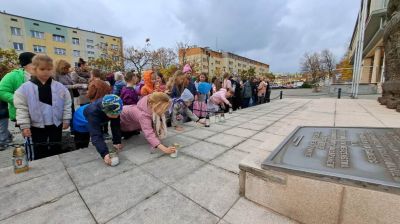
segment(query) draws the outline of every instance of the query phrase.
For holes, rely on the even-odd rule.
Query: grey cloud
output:
[[[218,37],[218,48],[224,50],[250,57],[270,64],[273,72],[294,72],[299,70],[299,60],[306,51],[319,51],[326,48],[331,49],[338,59],[343,55],[346,49],[346,45],[352,34],[359,5],[359,0],[337,0],[333,1],[311,0],[216,0],[176,0],[164,1],[160,0],[138,1],[121,0],[117,1],[105,0],[84,0],[54,1],[38,0],[34,1],[24,0],[3,0],[0,9],[10,13],[66,25],[124,37],[124,45],[143,45],[145,38],[151,38],[152,47],[175,47],[175,43],[179,41],[187,41],[193,44],[214,48]]]

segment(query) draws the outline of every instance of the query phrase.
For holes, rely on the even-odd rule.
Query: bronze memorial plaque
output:
[[[355,181],[362,184],[369,184],[398,189],[400,188],[400,129],[390,128],[328,127],[298,127],[262,164],[262,169],[271,169],[296,173],[306,176],[320,178],[330,178],[336,181]]]

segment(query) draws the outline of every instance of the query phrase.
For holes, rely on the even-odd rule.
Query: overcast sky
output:
[[[1,0],[0,10],[5,10],[9,13],[99,32],[123,37],[125,46],[138,46],[143,45],[146,38],[151,38],[152,48],[163,47],[175,48],[178,41],[188,42],[192,45],[205,46],[215,49],[231,52],[270,64],[271,72],[295,72],[299,70],[301,57],[307,52],[321,51],[326,48],[332,51],[339,60],[345,52],[352,34],[359,8],[360,0],[212,0],[154,0],[140,1],[118,0],[71,0],[65,1],[33,0]]]

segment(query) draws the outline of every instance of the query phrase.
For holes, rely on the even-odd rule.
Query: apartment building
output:
[[[215,51],[208,48],[194,46],[189,48],[179,50],[179,60],[181,64],[184,62],[189,62],[197,66],[194,68],[197,73],[202,73],[202,72],[210,74],[212,76],[228,72],[232,74],[239,74],[243,71],[252,68],[254,68],[256,76],[257,75],[269,73],[269,65],[264,63],[231,53],[229,52]]]
[[[0,12],[0,48],[7,49],[14,49],[19,53],[27,51],[38,53],[43,53],[48,55],[54,59],[65,59],[73,65],[77,64],[79,57],[88,60],[103,57],[109,57],[113,60],[122,63],[123,42],[121,37],[114,36],[62,25],[38,20],[10,14],[4,12]]]
[[[382,73],[384,57],[383,36],[384,28],[386,21],[386,15],[388,0],[367,0],[367,13],[365,25],[362,60],[362,67],[360,84],[365,84],[380,85],[383,80]],[[352,65],[354,62],[357,42],[359,35],[360,18],[357,18],[357,21],[353,33],[350,45],[348,49],[348,54]],[[361,4],[360,7],[362,7],[363,1],[361,0]]]

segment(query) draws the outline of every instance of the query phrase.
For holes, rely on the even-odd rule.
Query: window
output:
[[[80,57],[80,51],[78,50],[73,50],[73,56],[76,57]]]
[[[111,44],[111,49],[114,50],[118,50],[118,45]]]
[[[205,65],[203,65],[203,69],[207,69],[207,66]]]
[[[62,48],[54,48],[54,53],[58,55],[66,55],[66,50]]]
[[[214,63],[219,65],[220,63],[220,61],[214,61],[216,62]]]
[[[13,21],[17,22],[18,20],[14,18],[11,18],[11,21]]]
[[[93,43],[93,40],[89,39],[87,39],[87,43]]]
[[[233,65],[233,62],[231,61],[229,61],[229,65]]]
[[[112,59],[114,61],[119,61],[119,57],[117,56],[113,56]]]
[[[61,35],[59,35],[53,34],[53,41],[60,42],[65,42],[65,37]]]
[[[94,55],[96,53],[92,51],[88,51],[88,53],[87,51],[88,55]]]
[[[14,41],[13,45],[15,50],[20,51],[24,50],[23,49],[23,44],[21,43],[15,43]]]
[[[73,31],[73,33],[77,34],[77,31]]]
[[[113,41],[116,41],[115,37],[114,39],[113,37]]]
[[[100,43],[99,47],[101,48],[105,48],[109,45],[107,43],[101,42]]]
[[[61,30],[61,28],[57,27],[56,26],[56,30]]]
[[[90,49],[94,49],[94,46],[92,45],[87,45],[87,48]]]
[[[203,58],[203,62],[207,62],[207,59],[205,58]]]
[[[44,46],[37,45],[33,45],[34,52],[39,53],[45,53],[46,51],[46,47]]]
[[[17,27],[11,27],[11,31],[12,35],[19,36],[21,36],[21,29]]]
[[[72,38],[72,43],[75,45],[79,45],[79,38]]]
[[[100,38],[104,39],[104,36],[100,36]]]
[[[242,66],[240,65],[242,64],[238,63],[238,67]]]
[[[38,26],[40,25],[37,23],[33,23],[33,25]]]
[[[33,30],[31,30],[31,36],[34,38],[40,39],[44,39],[44,32],[37,31]]]
[[[88,59],[89,61],[94,60],[96,59],[93,57],[88,57]]]

